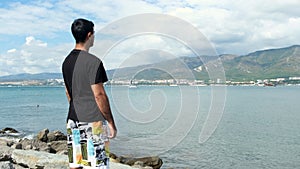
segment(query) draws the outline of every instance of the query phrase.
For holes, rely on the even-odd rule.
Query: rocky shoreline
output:
[[[5,128],[0,131],[0,136],[7,136],[5,137],[0,137],[0,169],[21,169],[25,168],[40,169],[68,169],[67,144],[67,137],[62,132],[58,131],[53,131],[51,132],[47,129],[41,130],[33,139],[23,138],[19,138],[16,136],[19,132],[12,128]],[[113,169],[160,169],[163,163],[161,158],[155,156],[151,157],[133,158],[135,157],[118,156],[114,153],[110,153],[110,168]]]

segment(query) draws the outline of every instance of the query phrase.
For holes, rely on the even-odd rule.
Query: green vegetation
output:
[[[152,80],[165,80],[170,79],[179,80],[177,79],[194,80],[209,81],[209,75],[206,69],[206,64],[213,64],[214,59],[219,59],[222,61],[222,65],[225,71],[226,80],[236,82],[240,82],[261,79],[283,78],[294,77],[300,77],[300,45],[295,45],[287,48],[274,49],[258,51],[243,56],[229,55],[211,56],[192,57],[186,56],[153,64],[144,65],[133,67],[121,68],[107,71],[108,77],[116,81],[148,80],[142,83],[148,84]],[[25,80],[61,79],[62,75],[59,73],[43,73],[39,74],[23,74],[0,77],[0,82],[10,81],[11,82]],[[52,83],[52,81],[46,81],[45,84]],[[202,61],[202,58],[205,62],[205,65]]]
[[[229,55],[221,55],[217,58],[221,59],[225,72],[226,79],[233,81],[247,81],[260,79],[283,78],[291,77],[295,76],[300,77],[300,46],[295,45],[287,48],[264,50],[241,56]],[[108,71],[109,77],[113,77],[113,79],[144,79],[149,80],[166,79],[170,79],[170,75],[174,79],[184,79],[210,80],[204,64],[199,57],[182,57],[180,58],[174,59],[154,64],[139,66],[138,67],[124,68],[121,71],[117,70]],[[211,60],[213,59],[207,56],[202,58],[206,60]],[[202,70],[195,70],[200,66],[202,66]],[[113,74],[117,71],[122,73]]]

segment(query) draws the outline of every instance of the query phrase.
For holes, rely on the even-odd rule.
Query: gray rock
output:
[[[51,150],[50,146],[46,143],[36,139],[30,140],[26,138],[19,141],[21,142],[18,143],[22,144],[22,148],[25,149],[32,149],[40,151],[52,152],[49,150]]]
[[[8,140],[6,145],[10,147],[15,144],[15,142],[11,140]]]
[[[11,162],[7,161],[1,162],[0,160],[0,168],[3,169],[14,169],[13,164]]]
[[[0,146],[7,146],[8,141],[0,138]]]
[[[11,139],[7,138],[3,137],[5,138],[0,138],[0,146],[9,146],[10,147],[17,142],[19,141],[16,139]]]
[[[136,161],[134,164],[134,166],[140,166],[144,167],[144,163],[141,161]]]
[[[40,152],[32,150],[14,150],[12,153],[12,157],[16,163],[20,165],[27,166],[30,168],[36,168],[51,169],[55,168],[56,169],[67,169],[68,167],[68,163],[67,156],[65,155],[57,155],[45,152]]]
[[[5,128],[1,130],[1,131],[5,133],[20,133],[18,131],[12,128],[8,127]]]
[[[32,145],[28,145],[24,147],[24,150],[29,150],[33,148],[33,146]]]
[[[24,169],[24,167],[17,164],[13,164],[13,169]]]
[[[63,140],[67,140],[67,136],[62,133],[63,132],[58,131],[55,131],[48,133],[47,138],[48,136],[48,142],[57,141]]]
[[[17,144],[13,144],[11,147],[15,149],[22,149],[22,144],[20,143],[15,143]]]
[[[50,145],[51,149],[57,154],[63,154],[67,155],[68,152],[67,147],[67,141],[53,141],[50,143],[47,144]]]
[[[2,161],[0,165],[0,169],[23,169],[27,167],[27,168],[38,169],[68,169],[68,156],[64,155],[53,154],[45,152],[30,150],[19,150],[6,146],[0,146],[0,161]],[[151,169],[151,167],[142,167],[137,165],[133,167],[119,163],[114,162],[113,158],[110,163],[110,169],[138,169],[136,168],[143,169]],[[11,162],[12,160],[14,163],[13,165]],[[60,143],[63,144],[63,142]]]
[[[110,162],[110,169],[137,169],[137,168],[126,165],[119,163]]]
[[[19,143],[21,143],[23,147],[27,147],[28,145],[32,145],[32,140],[25,138],[19,141]]]
[[[132,166],[138,161],[140,161],[137,163],[143,163],[143,164],[142,168],[144,166],[148,166],[153,168],[154,169],[158,169],[162,166],[163,162],[162,161],[159,157],[155,156],[151,157],[133,158],[129,157],[130,158],[120,156],[115,160],[119,160],[121,163],[126,164]]]
[[[49,129],[44,129],[40,131],[37,136],[37,139],[43,142],[47,142],[48,141],[48,137],[47,136],[49,132]]]
[[[10,147],[4,146],[0,146],[0,161],[7,161],[11,160],[11,156],[12,152],[14,149]]]
[[[153,168],[154,169],[158,169],[162,166],[163,162],[162,159],[161,159],[157,156],[153,156],[155,157],[147,157],[141,158],[137,158],[138,161],[142,161],[143,162],[145,166],[149,166]]]

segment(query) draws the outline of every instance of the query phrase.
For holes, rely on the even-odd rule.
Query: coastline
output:
[[[12,128],[5,128],[0,131],[0,169],[20,169],[24,168],[47,169],[63,169],[68,168],[68,156],[66,136],[62,132],[58,131],[49,132],[48,129],[41,130],[35,137],[31,139],[19,137],[19,132]],[[138,158],[122,156],[118,156],[113,153],[110,153],[110,168],[113,169],[156,169],[160,169],[163,163],[161,159],[157,156],[145,157]]]

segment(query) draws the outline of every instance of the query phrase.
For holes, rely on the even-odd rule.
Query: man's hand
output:
[[[110,132],[110,136],[109,134],[108,138],[111,139],[115,138],[117,134],[117,130],[114,124],[108,123],[109,130]]]

